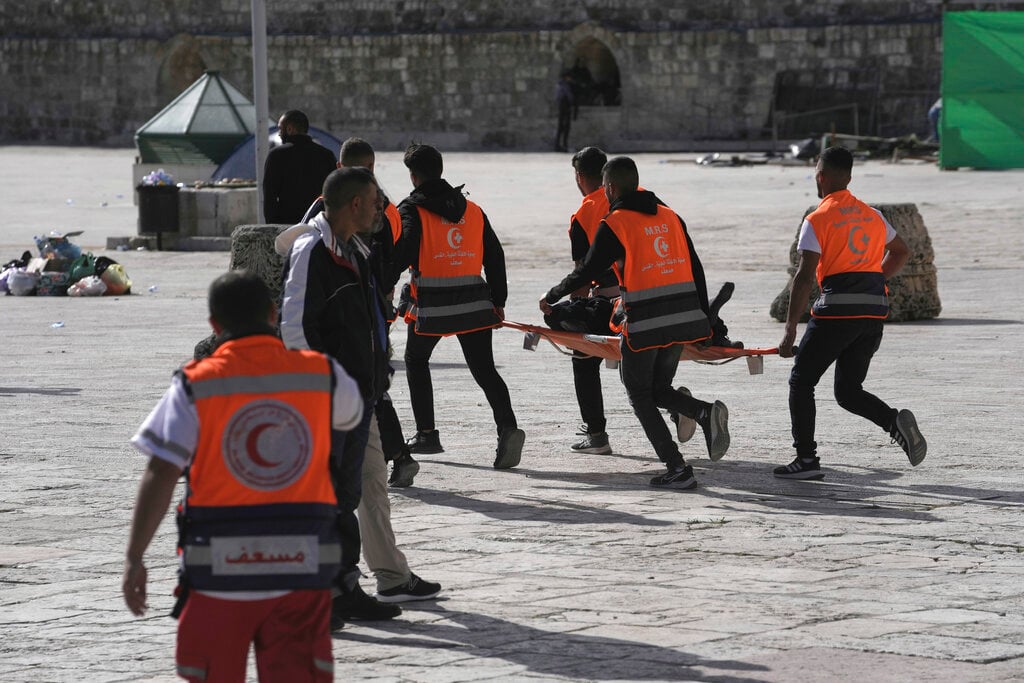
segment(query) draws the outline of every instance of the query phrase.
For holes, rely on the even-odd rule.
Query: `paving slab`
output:
[[[521,467],[503,473],[492,470],[494,432],[489,409],[452,340],[439,344],[433,362],[438,422],[445,453],[423,457],[415,487],[392,493],[394,527],[416,573],[445,585],[439,601],[410,605],[394,623],[347,625],[333,640],[337,680],[394,681],[1024,681],[1024,481],[1019,474],[1024,270],[1024,172],[941,171],[928,164],[869,162],[855,166],[852,192],[871,203],[916,203],[933,241],[942,309],[939,319],[888,325],[866,386],[895,406],[912,408],[929,443],[929,457],[915,469],[878,429],[835,406],[827,374],[818,393],[818,433],[824,482],[775,481],[770,468],[792,458],[787,402],[788,361],[768,356],[762,375],[749,376],[742,362],[715,367],[683,362],[676,377],[700,398],[720,398],[730,407],[731,450],[722,461],[709,463],[700,438],[681,446],[701,485],[685,492],[651,490],[646,481],[661,469],[633,416],[614,371],[602,372],[613,455],[584,457],[569,451],[579,421],[568,360],[546,345],[525,352],[519,333],[495,332],[494,353],[527,438]],[[0,146],[0,260],[34,249],[33,234],[84,229],[76,243],[122,262],[134,283],[132,295],[91,299],[0,296],[0,679],[14,681],[173,681],[174,524],[168,517],[149,551],[151,612],[134,619],[120,602],[121,559],[143,460],[127,442],[197,342],[208,334],[205,287],[229,265],[226,252],[106,251],[107,238],[134,235],[137,210],[131,203],[132,150]],[[723,311],[732,337],[757,346],[774,346],[783,330],[768,314],[772,300],[785,285],[789,246],[805,209],[816,201],[810,167],[698,168],[687,155],[637,154],[641,181],[685,217],[712,285],[732,280],[737,292]],[[566,225],[579,200],[567,154],[446,154],[446,176],[485,208],[505,247],[510,279],[509,320],[538,323],[537,299],[570,270]],[[397,372],[393,395],[407,430],[413,428],[402,359],[406,332],[400,323],[392,333]],[[382,183],[397,198],[410,189],[399,153],[382,153],[376,167]]]

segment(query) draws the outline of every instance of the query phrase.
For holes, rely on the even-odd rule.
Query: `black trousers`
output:
[[[681,465],[683,460],[674,437],[669,429],[659,407],[692,418],[696,418],[700,410],[709,404],[675,390],[671,385],[677,369],[682,347],[678,345],[640,351],[631,351],[624,338],[620,344],[621,353],[620,374],[633,410],[659,459],[670,467]]]
[[[588,433],[600,433],[606,431],[606,419],[604,411],[603,395],[600,374],[602,359],[598,357],[581,357],[573,356],[572,363],[574,385],[581,416]]]
[[[572,110],[571,106],[560,106],[558,112],[556,139],[555,146],[559,149],[567,149],[572,116]]]
[[[883,321],[879,319],[827,319],[811,318],[801,339],[789,381],[789,405],[791,417],[793,444],[799,457],[816,457],[815,424],[816,413],[815,388],[825,371],[835,362],[834,395],[839,405],[846,410],[866,418],[888,432],[898,412],[876,396],[864,390],[863,385],[873,356],[879,347],[883,336]]]
[[[484,393],[492,410],[499,436],[504,429],[518,427],[511,403],[508,388],[495,367],[492,346],[492,329],[486,329],[456,335],[473,378]],[[413,325],[409,325],[404,358],[411,401],[417,430],[428,431],[435,429],[435,418],[432,382],[429,363],[433,350],[442,338],[437,336],[420,335],[415,332]]]

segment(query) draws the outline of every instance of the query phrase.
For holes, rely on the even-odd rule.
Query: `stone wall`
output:
[[[705,139],[762,140],[770,137],[773,100],[789,113],[856,104],[860,133],[885,135],[927,131],[926,110],[937,95],[941,62],[941,14],[936,2],[822,0],[816,3],[730,0],[668,8],[657,0],[558,2],[530,0],[515,3],[378,0],[337,3],[296,0],[268,5],[268,66],[272,117],[289,107],[306,110],[314,124],[339,136],[362,135],[383,149],[399,148],[414,138],[450,149],[549,149],[553,141],[555,112],[552,97],[557,76],[580,56],[592,71],[617,67],[621,82],[621,106],[581,108],[571,144],[602,144],[610,149],[695,148]],[[0,142],[34,141],[79,144],[130,145],[134,131],[207,69],[216,69],[247,95],[252,89],[249,0],[146,2],[139,0],[65,0],[61,2],[5,3],[0,8]],[[848,110],[792,120],[784,133],[797,138],[836,125],[840,132],[853,132]]]

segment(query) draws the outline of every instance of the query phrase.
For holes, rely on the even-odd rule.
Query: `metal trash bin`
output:
[[[177,185],[137,185],[139,214],[138,229],[139,234],[157,234],[157,250],[162,249],[162,232],[179,232],[179,189]]]

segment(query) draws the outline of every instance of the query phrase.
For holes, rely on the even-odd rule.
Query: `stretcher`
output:
[[[621,359],[620,344],[620,337],[616,335],[599,335],[555,330],[545,327],[505,320],[501,326],[524,333],[524,349],[534,351],[541,340],[547,341],[562,354],[571,355],[577,352],[587,357],[603,358],[610,367],[615,367]],[[779,354],[778,347],[742,348],[704,345],[704,343],[683,344],[680,360],[687,360],[710,365],[719,365],[731,362],[746,357],[749,374],[763,374],[763,356]]]

